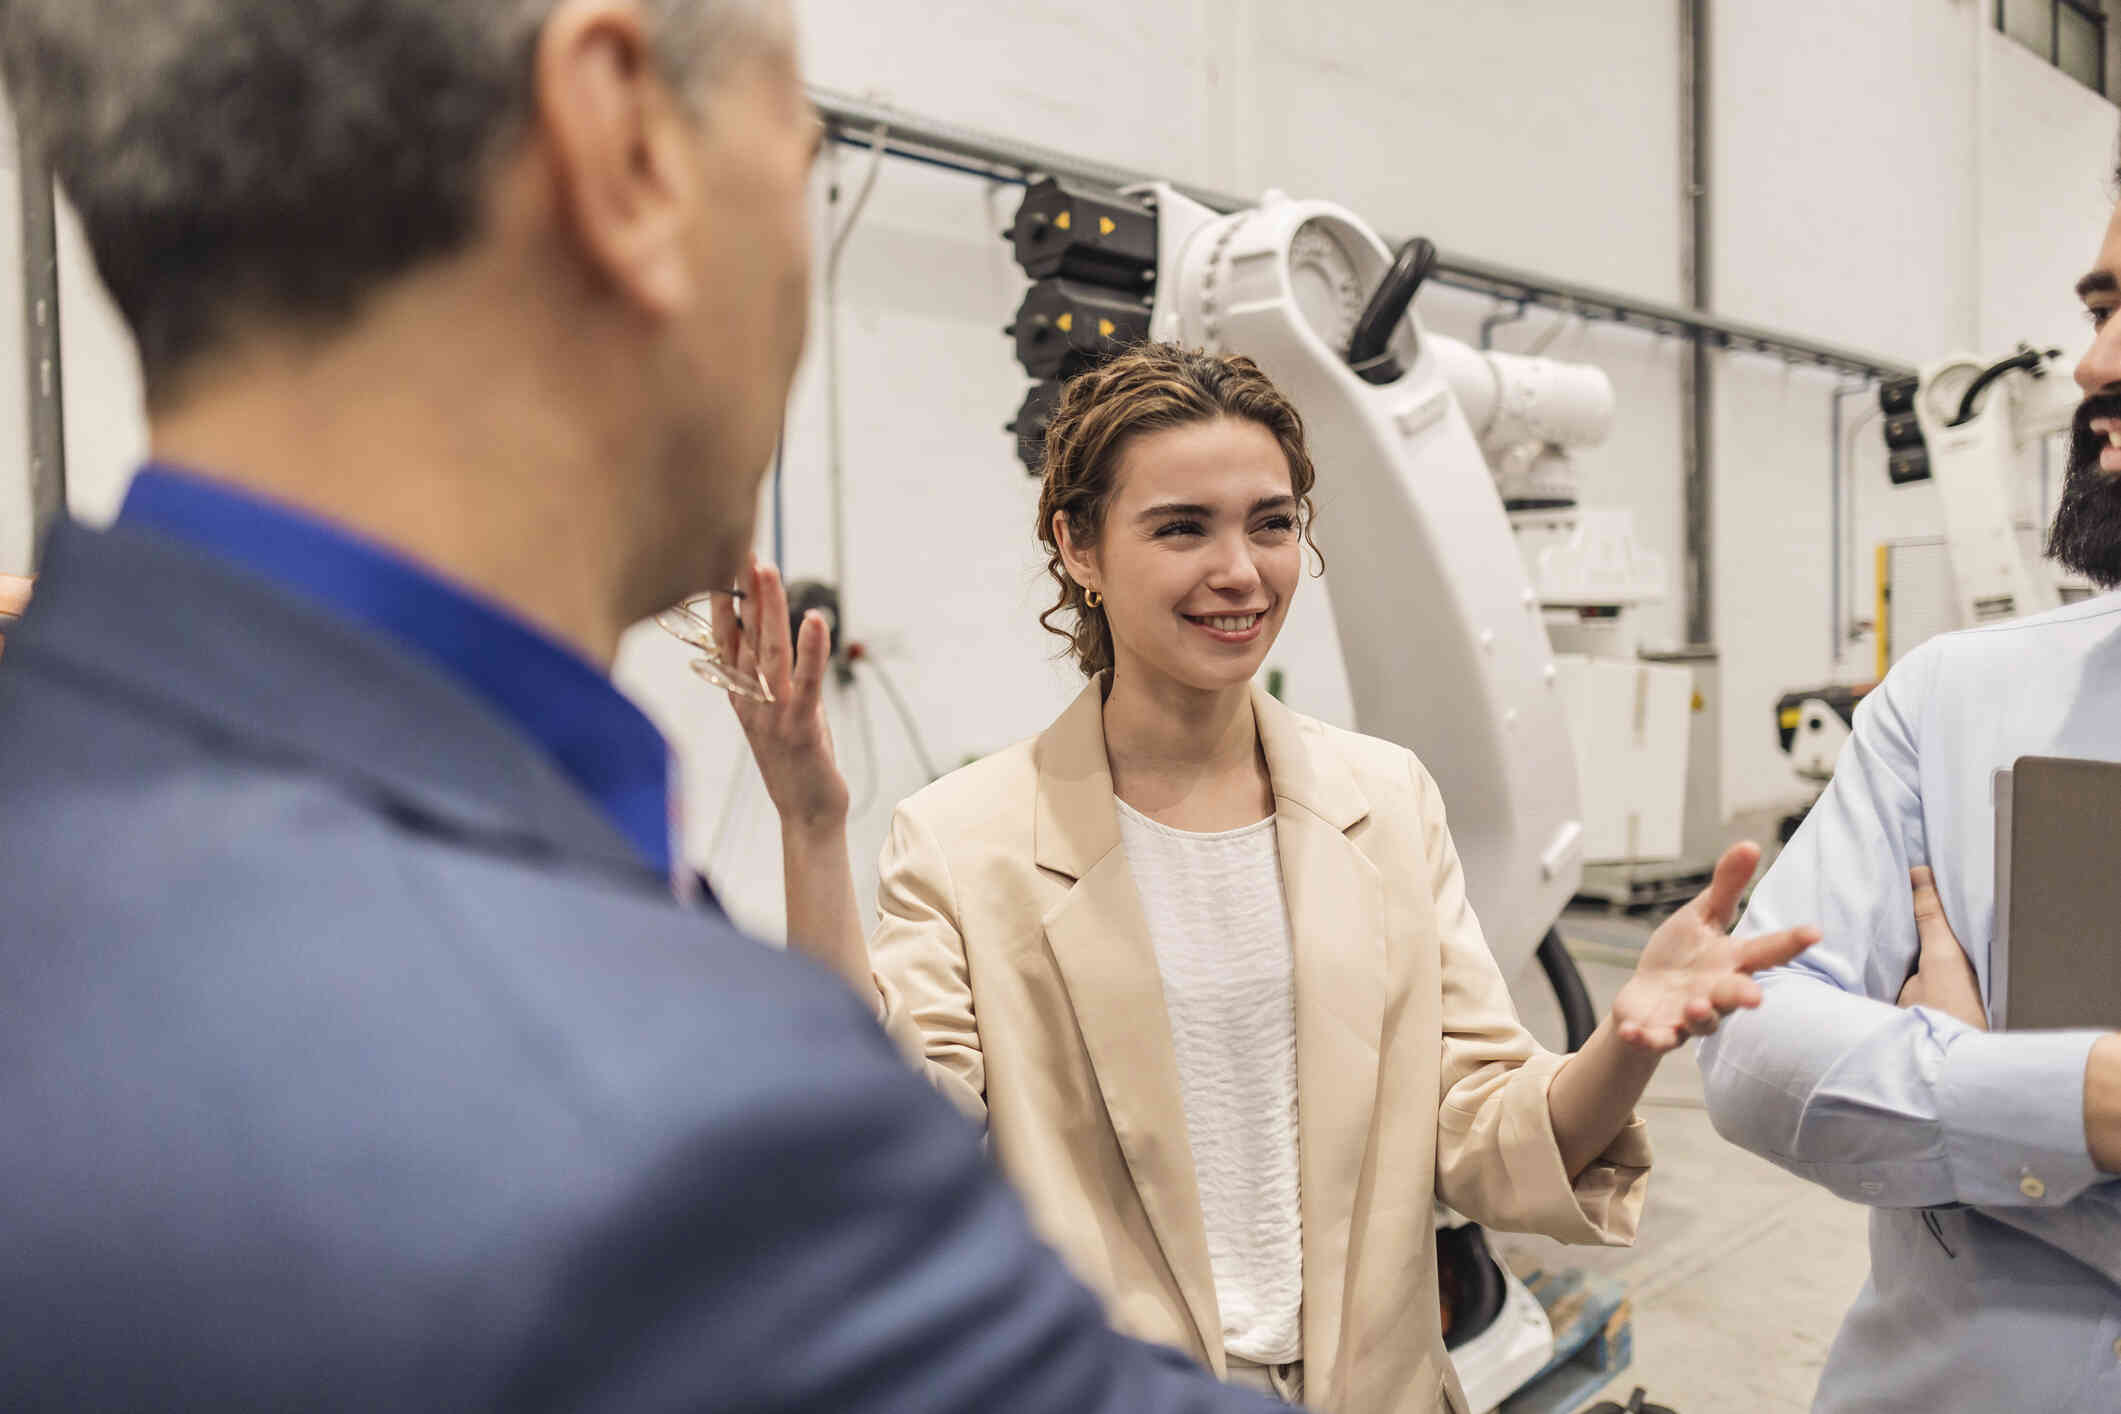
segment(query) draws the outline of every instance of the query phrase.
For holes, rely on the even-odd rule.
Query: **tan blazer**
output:
[[[1277,804],[1277,843],[1294,936],[1305,1380],[1313,1407],[1339,1414],[1409,1414],[1468,1409],[1441,1340],[1431,1198],[1485,1225],[1582,1243],[1629,1244],[1636,1230],[1651,1153],[1639,1118],[1571,1186],[1547,1114],[1546,1090],[1561,1062],[1524,1032],[1469,906],[1435,783],[1410,751],[1301,717],[1255,689],[1256,716]],[[1040,1231],[1105,1302],[1121,1330],[1187,1351],[1221,1377],[1226,1371],[1221,1326],[1159,971],[1122,844],[1104,743],[1101,691],[1095,682],[1043,735],[955,773],[900,806],[881,860],[881,919],[872,946],[888,1029],[950,1099],[987,1126],[993,1153],[1021,1192]]]

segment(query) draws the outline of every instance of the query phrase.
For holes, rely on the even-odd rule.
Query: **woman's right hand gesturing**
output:
[[[781,822],[787,933],[790,945],[834,969],[881,1017],[882,1003],[869,962],[864,923],[855,895],[847,830],[850,796],[836,760],[823,702],[823,684],[830,665],[830,629],[820,613],[806,614],[795,643],[791,644],[786,591],[776,568],[754,562],[747,573],[741,628],[735,604],[723,597],[716,600],[714,628],[718,644],[738,645],[735,665],[741,673],[757,670],[774,697],[770,704],[733,695],[729,697]]]
[[[849,792],[837,764],[821,691],[830,658],[830,629],[816,610],[805,616],[798,640],[791,645],[786,591],[777,568],[754,561],[747,572],[741,626],[735,602],[725,597],[716,598],[714,629],[718,643],[737,646],[736,665],[741,673],[756,669],[774,696],[772,704],[728,695],[784,829],[813,834],[842,830],[849,811]]]

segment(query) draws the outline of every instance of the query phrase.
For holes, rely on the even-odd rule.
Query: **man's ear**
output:
[[[1064,569],[1072,580],[1086,590],[1100,589],[1101,577],[1094,546],[1077,545],[1065,511],[1055,511],[1053,523],[1053,531]]]
[[[666,317],[686,307],[696,295],[687,247],[691,223],[696,219],[700,183],[691,124],[663,75],[644,16],[635,0],[561,0],[541,32],[534,61],[534,137],[541,142],[552,172],[559,218],[597,278],[648,313]]]

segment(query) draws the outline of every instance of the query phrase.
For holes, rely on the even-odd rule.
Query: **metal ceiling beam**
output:
[[[1508,302],[1536,306],[1640,329],[1660,336],[1701,341],[1713,348],[1775,357],[1791,363],[1874,379],[1905,376],[1915,371],[1904,363],[1856,349],[1447,251],[1443,253],[1431,281]],[[930,118],[899,108],[814,87],[810,96],[838,140],[865,148],[874,144],[880,131],[886,153],[994,180],[1019,183],[1045,175],[1121,188],[1162,181],[1213,210],[1234,211],[1254,205],[1256,200]]]

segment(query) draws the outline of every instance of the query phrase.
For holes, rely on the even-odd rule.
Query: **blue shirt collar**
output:
[[[664,878],[672,875],[669,749],[657,730],[596,666],[494,604],[379,545],[304,513],[169,465],[151,463],[136,476],[117,523],[175,538],[301,597],[342,618],[386,636],[445,671],[540,745]]]

